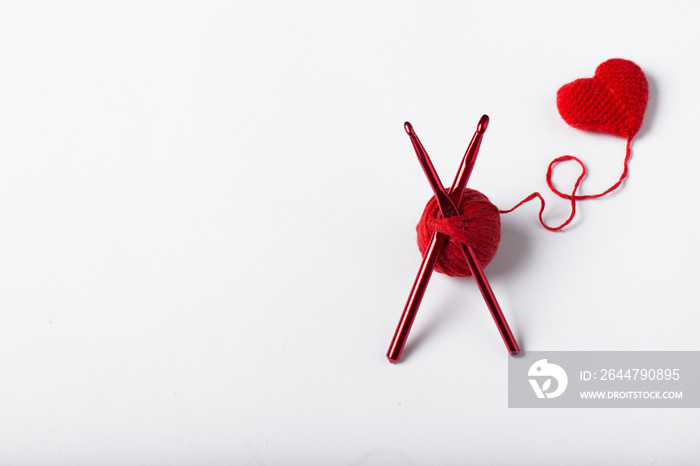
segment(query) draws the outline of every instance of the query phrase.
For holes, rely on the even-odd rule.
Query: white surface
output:
[[[430,192],[401,124],[411,120],[444,180],[449,183],[482,112],[492,117],[470,184],[505,209],[536,189],[550,200],[546,218],[553,224],[567,215],[567,204],[545,192],[544,175],[549,160],[568,153],[582,157],[590,171],[582,191],[597,192],[618,178],[624,154],[624,139],[575,131],[561,120],[555,106],[556,89],[575,78],[591,76],[599,63],[613,57],[632,59],[648,74],[651,95],[644,126],[634,142],[629,180],[618,194],[582,204],[575,223],[562,234],[549,233],[537,225],[535,204],[503,217],[503,241],[487,275],[524,350],[698,350],[698,160],[696,134],[700,119],[697,7],[693,2],[372,2],[41,2],[2,2],[0,18],[0,464],[310,464],[329,465],[510,464],[687,465],[699,459],[700,410],[519,410],[507,408],[507,354],[473,282],[434,275],[401,363],[391,366],[384,356],[419,262],[414,227]],[[562,167],[556,182],[568,187],[567,169]]]

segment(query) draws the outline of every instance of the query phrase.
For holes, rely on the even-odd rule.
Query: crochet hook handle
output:
[[[388,360],[392,363],[397,362],[400,358],[418,310],[441,250],[448,236],[438,232],[434,232],[424,254],[423,259],[412,287],[387,353]],[[461,162],[449,194],[455,205],[459,207],[462,195],[472,171],[481,143],[483,135],[487,128],[490,119],[487,115],[483,115],[480,121]]]
[[[517,356],[521,353],[518,345],[506,320],[487,279],[480,265],[472,248],[460,242],[467,264],[490,311],[501,336],[511,356]]]

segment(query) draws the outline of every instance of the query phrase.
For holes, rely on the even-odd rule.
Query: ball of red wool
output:
[[[449,236],[440,254],[435,270],[450,276],[471,276],[468,266],[464,258],[462,250],[458,242],[464,243],[473,249],[482,268],[486,267],[494,257],[500,241],[500,214],[498,208],[491,203],[486,196],[475,190],[465,188],[459,208],[460,216],[443,219],[433,196],[427,204],[416,228],[418,236],[418,247],[423,256],[434,231],[440,232]]]

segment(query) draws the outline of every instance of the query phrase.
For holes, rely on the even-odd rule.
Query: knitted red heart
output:
[[[648,99],[648,84],[642,69],[631,61],[622,59],[610,59],[599,65],[593,78],[579,79],[563,86],[557,91],[557,106],[562,117],[569,125],[579,129],[610,134],[631,139],[640,130]]]

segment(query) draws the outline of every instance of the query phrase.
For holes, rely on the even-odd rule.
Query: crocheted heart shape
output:
[[[622,59],[610,59],[598,66],[593,77],[578,79],[561,87],[557,93],[557,107],[562,118],[570,125],[576,128],[589,131],[600,132],[630,139],[635,136],[641,127],[648,100],[648,82],[641,68],[631,61]]]

